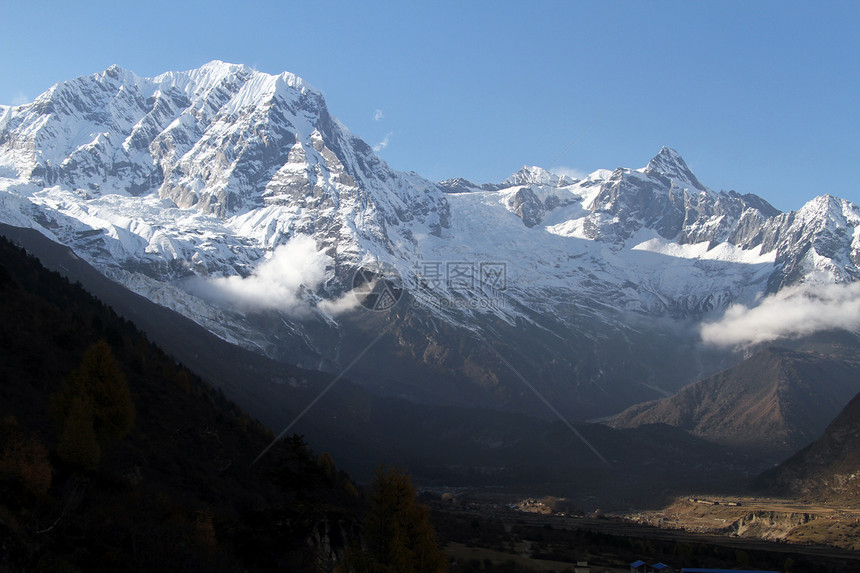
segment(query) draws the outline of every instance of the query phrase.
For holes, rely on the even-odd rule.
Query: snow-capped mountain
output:
[[[0,108],[0,222],[33,228],[72,248],[106,274],[148,298],[182,312],[225,339],[304,366],[338,369],[364,342],[372,325],[391,329],[374,351],[377,367],[354,375],[383,390],[430,400],[479,402],[489,396],[499,406],[520,408],[525,390],[496,354],[499,349],[518,370],[533,373],[543,391],[576,416],[601,415],[680,386],[713,367],[696,347],[695,324],[735,303],[751,304],[764,293],[807,282],[851,282],[860,278],[860,210],[851,203],[828,196],[816,198],[797,212],[781,213],[757,196],[711,190],[698,180],[677,152],[666,147],[642,169],[598,170],[580,181],[527,166],[502,183],[478,185],[460,178],[435,184],[414,173],[396,172],[328,112],[321,93],[293,74],[270,75],[242,66],[213,61],[198,69],[144,78],[115,66],[101,73],[57,84],[30,104]],[[404,301],[382,314],[358,309],[356,271],[364,268],[399,274]],[[391,368],[380,376],[378,359]]]
[[[318,91],[290,73],[272,77],[241,66],[212,62],[197,70],[145,79],[114,66],[102,73],[58,84],[31,104],[5,110],[0,121],[3,142],[2,161],[6,173],[30,184],[22,191],[36,203],[52,201],[41,189],[53,189],[56,202],[65,192],[79,195],[86,205],[97,205],[107,236],[119,242],[112,257],[182,261],[207,248],[188,237],[161,232],[162,228],[127,229],[124,221],[111,221],[111,215],[124,216],[126,209],[138,206],[159,211],[179,210],[167,218],[205,216],[256,232],[253,247],[270,248],[289,234],[336,224],[331,214],[354,217],[340,234],[371,240],[390,237],[395,244],[405,223],[418,224],[436,234],[445,223],[446,205],[435,186],[415,176],[396,173],[375,156],[370,148],[330,116]],[[53,207],[62,213],[64,203]],[[145,221],[149,213],[136,217]]]

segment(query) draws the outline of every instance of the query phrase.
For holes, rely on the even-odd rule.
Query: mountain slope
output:
[[[703,439],[761,454],[776,460],[795,452],[817,438],[829,422],[860,389],[860,363],[808,353],[795,352],[779,348],[769,348],[735,366],[704,380],[685,387],[672,397],[631,407],[612,420],[613,427],[636,427],[643,424],[663,423],[684,429]]]
[[[698,323],[735,303],[754,304],[761,295],[793,285],[850,282],[860,277],[860,211],[853,204],[824,195],[797,212],[780,213],[756,195],[713,191],[699,181],[678,153],[665,147],[642,169],[598,170],[580,181],[552,174],[538,167],[526,167],[503,182],[479,185],[461,179],[434,184],[416,174],[396,172],[330,114],[320,93],[294,74],[269,75],[241,66],[214,61],[198,69],[143,78],[116,67],[56,85],[32,103],[0,110],[0,222],[32,228],[73,249],[105,275],[147,298],[183,314],[223,339],[269,357],[336,373],[387,327],[367,359],[386,368],[356,368],[354,378],[375,391],[424,401],[486,406],[550,415],[511,369],[528,374],[534,387],[568,416],[584,419],[611,414],[637,402],[663,396],[736,360],[730,351],[703,349],[696,343]],[[368,314],[360,290],[381,274],[395,280],[403,296],[399,307]],[[489,343],[511,364],[501,362]]]
[[[362,504],[347,477],[330,464],[320,464],[300,438],[281,441],[256,466],[250,463],[272,440],[271,434],[248,414],[152,344],[135,327],[77,286],[44,269],[34,258],[0,238],[0,474],[0,569],[7,571],[140,571],[163,570],[230,571],[310,570],[322,563],[332,568],[360,528]],[[81,467],[60,448],[75,432],[57,427],[56,408],[58,390],[85,362],[88,350],[99,344],[116,368],[135,408],[134,424],[127,435],[109,444],[101,444],[94,467]],[[80,433],[77,444],[86,440],[86,432]]]
[[[292,427],[317,448],[331,453],[338,463],[360,479],[367,479],[379,463],[406,465],[421,483],[452,485],[541,485],[584,498],[582,504],[596,507],[623,506],[634,500],[653,502],[656,496],[704,483],[716,488],[762,470],[761,461],[700,440],[672,427],[658,425],[620,431],[601,425],[577,425],[578,437],[565,424],[514,413],[436,405],[415,404],[402,399],[378,397],[342,378],[317,402],[320,392],[330,384],[332,376],[273,361],[230,345],[202,331],[199,326],[113,284],[61,246],[54,244],[30,229],[2,229],[71,279],[91,285],[115,305],[120,316],[142,318],[147,337],[164,343],[173,360],[189,358],[190,364],[252,416],[279,430],[292,423],[310,402],[316,405]],[[68,289],[89,300],[80,290],[49,274],[29,259],[24,271],[12,273],[13,278],[23,274],[39,286],[38,292],[69,298]],[[47,427],[45,408],[19,385],[0,388],[8,404],[28,403],[37,408],[18,417]],[[59,324],[29,320],[46,328],[46,337],[58,341],[73,338],[66,320]],[[39,351],[40,345],[9,330],[6,336],[29,351],[22,353],[11,343],[8,350],[20,358]],[[23,254],[0,241],[0,268],[14,269]],[[20,314],[35,316],[28,306],[7,295],[6,303]],[[618,469],[632,466],[649,468],[648,477]],[[186,402],[174,399],[170,407],[171,415],[181,412]],[[116,330],[96,320],[108,333]],[[27,378],[10,375],[9,380],[23,381]],[[21,321],[7,320],[8,329]],[[99,312],[113,314],[102,305]],[[40,368],[53,362],[40,360]]]
[[[860,474],[860,450],[857,446],[860,441],[860,395],[857,395],[838,415],[816,441],[775,468],[762,475],[757,481],[759,487],[783,494],[789,494],[811,501],[854,507],[860,506],[860,484],[857,479]]]

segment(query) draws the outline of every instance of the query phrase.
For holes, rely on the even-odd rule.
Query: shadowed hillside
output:
[[[251,462],[272,440],[273,434],[147,340],[132,324],[118,317],[112,310],[4,240],[0,241],[0,571],[85,571],[213,571],[330,570],[348,545],[357,542],[366,505],[345,473],[337,470],[330,455],[315,456],[298,435],[278,443],[257,465]]]
[[[776,468],[769,471],[758,479],[758,487],[793,496],[809,501],[826,503],[830,505],[860,507],[860,395],[857,395],[826,429],[820,438]]]
[[[685,387],[672,397],[631,407],[614,419],[612,425],[619,428],[631,428],[646,424],[661,423],[681,428],[705,440],[741,449],[778,462],[816,439],[840,410],[860,389],[860,362],[805,352],[797,352],[779,348],[768,348],[737,365],[711,377]]]

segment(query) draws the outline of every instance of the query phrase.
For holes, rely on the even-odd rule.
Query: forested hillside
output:
[[[150,342],[136,328],[75,285],[41,267],[39,262],[2,238],[0,242],[0,571],[270,571],[274,570],[327,571],[347,564],[351,570],[389,558],[372,551],[373,529],[365,527],[384,498],[384,483],[364,497],[328,454],[315,455],[299,435],[283,440],[255,465],[251,463],[275,436],[268,430]],[[425,531],[425,553],[437,551],[431,528]],[[404,489],[407,500],[414,498],[414,490]],[[426,521],[425,514],[413,512],[417,519]]]

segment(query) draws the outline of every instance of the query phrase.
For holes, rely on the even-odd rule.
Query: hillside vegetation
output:
[[[41,265],[5,239],[0,239],[0,571],[314,571],[382,569],[392,557],[374,552],[372,524],[377,507],[386,500],[385,480],[380,480],[368,494],[362,494],[328,454],[315,455],[298,434],[281,441],[256,464],[252,462],[274,438],[273,433],[147,340],[134,326],[82,290]],[[403,526],[421,530],[423,557],[439,552],[425,513],[408,507],[417,504],[409,478],[391,470],[380,474],[399,484],[398,499],[406,508]],[[437,560],[434,568],[416,568],[414,555],[399,553],[397,545],[390,549],[406,571],[437,571],[445,562]]]

